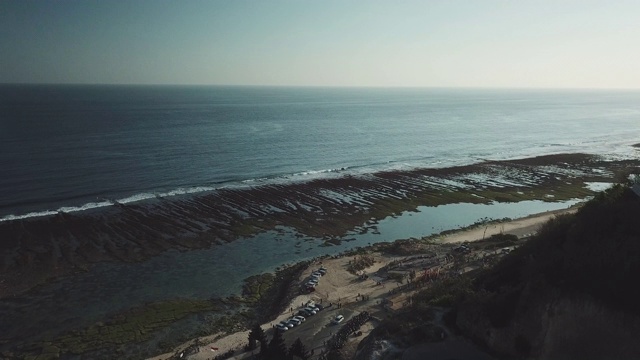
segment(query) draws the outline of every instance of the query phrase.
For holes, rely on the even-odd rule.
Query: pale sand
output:
[[[500,233],[517,235],[520,238],[529,236],[535,234],[544,223],[558,215],[575,213],[578,209],[574,207],[573,208],[551,211],[532,215],[522,218],[509,221],[481,226],[448,234],[438,238],[437,241],[441,243],[453,243],[480,240]]]
[[[303,304],[310,300],[319,302],[321,298],[325,306],[330,302],[335,304],[339,302],[345,304],[354,303],[357,295],[368,295],[372,301],[365,302],[350,306],[351,309],[361,311],[370,309],[372,303],[383,297],[394,285],[389,283],[384,286],[377,286],[375,280],[358,281],[357,276],[347,272],[346,268],[351,257],[342,257],[334,259],[326,259],[321,263],[314,263],[300,278],[301,283],[313,270],[318,268],[321,264],[327,268],[327,274],[320,279],[316,292],[298,296],[287,306],[287,310],[281,314],[274,321],[261,325],[265,331],[270,329],[273,324],[291,317],[290,307],[296,312]],[[543,223],[558,215],[576,212],[575,208],[547,212],[505,222],[456,232],[438,238],[439,243],[452,243],[478,240],[500,233],[514,234],[520,237],[524,237],[535,233]],[[188,357],[190,359],[206,360],[232,349],[240,349],[234,359],[239,359],[243,357],[240,353],[242,348],[246,345],[248,337],[248,331],[231,334],[214,341],[216,334],[201,339],[203,344],[200,352]],[[382,267],[398,257],[386,256],[376,253],[374,256],[376,261],[374,265],[366,269],[367,273],[372,274]],[[150,358],[150,360],[168,359],[174,352]],[[185,349],[192,341],[179,347],[175,351]],[[220,348],[215,352],[211,351],[211,347]]]

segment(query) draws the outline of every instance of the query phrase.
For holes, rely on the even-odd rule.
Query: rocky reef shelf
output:
[[[555,201],[586,197],[592,193],[584,184],[588,182],[610,182],[623,172],[639,165],[637,160],[606,161],[595,156],[583,154],[563,154],[508,161],[489,161],[477,164],[450,168],[384,172],[358,176],[314,180],[302,183],[260,185],[237,189],[221,189],[204,194],[172,199],[162,199],[116,206],[86,213],[61,213],[47,217],[19,219],[0,223],[0,298],[15,296],[49,279],[80,271],[85,271],[94,264],[104,262],[140,262],[171,250],[201,249],[284,227],[306,237],[329,239],[343,236],[372,220],[376,221],[424,206],[434,206],[456,203],[514,202],[535,199]]]

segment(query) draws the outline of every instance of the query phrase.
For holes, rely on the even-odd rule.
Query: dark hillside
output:
[[[637,283],[640,272],[640,198],[626,186],[618,185],[598,195],[582,207],[576,214],[559,217],[546,224],[535,237],[501,261],[496,266],[477,276],[465,296],[458,297],[455,306],[456,324],[461,331],[508,358],[600,358],[604,357],[627,358],[640,356],[640,347],[635,340],[640,334],[640,294]]]
[[[495,267],[478,277],[475,284],[477,289],[495,293],[511,288],[522,288],[527,284],[533,283],[540,284],[545,283],[572,293],[586,294],[618,310],[640,314],[640,292],[634,285],[640,274],[640,198],[626,186],[619,185],[602,193],[582,207],[578,213],[557,218],[546,224],[535,237],[511,255],[505,258]]]

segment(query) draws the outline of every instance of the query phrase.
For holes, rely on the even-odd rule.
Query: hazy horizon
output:
[[[457,90],[505,90],[560,91],[632,91],[630,92],[640,91],[640,87],[619,88],[609,87],[523,87],[507,86],[412,86],[392,85],[388,86],[380,85],[315,85],[311,84],[307,85],[267,84],[217,84],[213,83],[209,84],[191,83],[91,83],[71,83],[49,82],[0,82],[0,86],[104,86],[111,86],[170,87],[235,87],[258,88],[307,88],[311,89],[315,88],[338,89],[392,89]]]
[[[179,85],[423,88],[592,89],[640,89],[640,52],[636,45],[640,37],[640,25],[634,16],[640,11],[640,3],[629,1],[529,1],[515,2],[495,0],[477,1],[408,1],[397,3],[386,1],[331,1],[321,2],[283,0],[259,2],[245,1],[195,1],[179,2],[142,0],[129,2],[14,0],[0,0],[0,84]]]

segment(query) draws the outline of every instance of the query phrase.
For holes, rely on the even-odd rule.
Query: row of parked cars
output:
[[[318,268],[320,269],[314,271],[309,277],[304,285],[307,289],[313,291],[318,284],[319,281],[322,276],[326,274],[327,270],[326,268],[322,267]]]
[[[299,325],[305,321],[307,317],[312,316],[323,310],[325,308],[320,304],[316,304],[313,302],[309,302],[306,307],[298,311],[297,315],[286,321],[282,321],[276,325],[276,329],[282,331],[286,331],[294,327]]]

